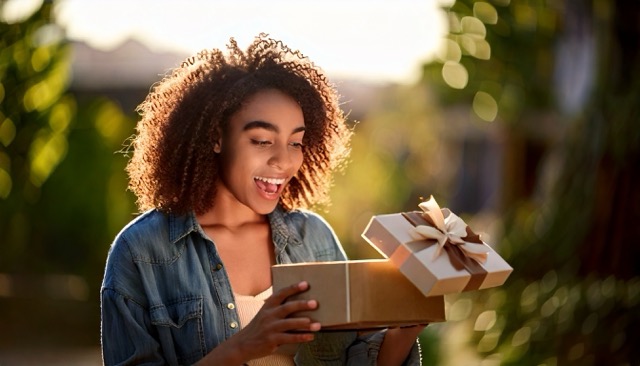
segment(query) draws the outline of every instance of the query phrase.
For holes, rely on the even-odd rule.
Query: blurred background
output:
[[[424,365],[640,365],[640,124],[640,2],[623,0],[499,0],[300,2],[271,1],[203,2],[154,1],[124,2],[0,0],[0,365],[100,365],[99,292],[107,252],[114,236],[137,212],[124,169],[128,157],[122,151],[138,120],[135,110],[155,81],[190,54],[204,48],[223,47],[232,35],[244,46],[262,30],[304,52],[327,72],[342,95],[344,108],[356,130],[350,164],[336,178],[331,206],[318,208],[332,224],[352,259],[380,258],[359,236],[373,214],[415,210],[422,199],[434,195],[440,204],[456,212],[515,268],[511,276],[501,288],[447,296],[448,322],[427,327],[421,336]]]

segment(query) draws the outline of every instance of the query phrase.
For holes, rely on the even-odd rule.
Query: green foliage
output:
[[[125,158],[117,159],[112,153],[121,149],[122,141],[132,134],[134,124],[132,118],[123,115],[119,107],[109,100],[94,100],[79,104],[68,91],[70,64],[70,46],[63,36],[63,32],[52,19],[52,3],[46,1],[30,17],[18,23],[0,23],[0,221],[0,241],[3,245],[0,260],[0,272],[17,273],[75,273],[90,279],[90,288],[96,292],[108,246],[116,232],[129,220],[134,209],[132,197],[126,193]]]
[[[455,327],[461,328],[454,333],[469,335],[463,344],[446,356],[446,364],[474,363],[492,365],[597,365],[602,364],[623,365],[633,360],[633,340],[638,338],[638,331],[629,325],[638,323],[640,316],[636,310],[640,304],[640,281],[636,279],[627,281],[610,276],[604,279],[593,276],[582,278],[551,270],[536,280],[512,278],[506,286],[487,291],[466,293],[450,297],[449,316],[455,323],[450,323],[442,334],[441,343],[454,342],[450,338]],[[461,360],[457,356],[466,352],[476,353]],[[462,304],[473,304],[464,310]]]
[[[75,101],[65,94],[69,77],[68,58],[69,46],[60,38],[61,32],[51,22],[51,4],[47,3],[29,18],[23,22],[14,24],[0,23],[0,164],[0,197],[16,208],[23,199],[32,203],[37,201],[40,188],[67,153],[67,136],[75,111]]]
[[[70,64],[70,45],[52,18],[52,3],[47,1],[27,19],[13,24],[0,22],[0,325],[0,347],[28,347],[34,344],[73,346],[87,345],[94,346],[99,343],[99,290],[108,248],[116,233],[130,220],[135,209],[133,196],[126,191],[127,179],[124,169],[126,157],[114,154],[122,148],[122,144],[133,132],[135,124],[132,117],[124,115],[119,106],[107,99],[93,99],[80,102],[68,91]]]
[[[135,211],[133,196],[126,192],[127,178],[124,169],[127,159],[114,153],[121,148],[121,143],[132,133],[133,119],[123,115],[118,106],[106,99],[98,99],[79,106],[76,123],[69,135],[69,152],[66,158],[58,167],[42,190],[41,198],[37,205],[41,215],[48,220],[36,222],[40,226],[38,232],[47,233],[47,236],[34,241],[31,245],[42,243],[44,253],[42,266],[55,271],[69,271],[86,275],[95,278],[101,276],[108,246],[114,236],[132,216]],[[97,287],[99,283],[92,283]]]
[[[517,123],[520,115],[526,111],[535,108],[547,108],[552,102],[549,92],[549,86],[552,80],[553,63],[552,50],[558,14],[544,1],[493,1],[457,0],[448,11],[449,33],[444,41],[437,61],[424,65],[424,81],[436,89],[442,104],[469,103],[480,120],[491,121],[497,118],[512,123]]]
[[[419,340],[421,351],[422,364],[427,365],[438,365],[440,361],[440,354],[439,350],[440,342],[440,337],[438,333],[437,326],[433,325],[429,325],[422,331],[419,337]]]
[[[459,295],[458,301],[469,301],[474,304],[471,311],[456,319],[464,330],[473,334],[464,347],[473,361],[485,365],[624,365],[640,363],[640,353],[634,346],[640,324],[640,284],[637,243],[640,231],[634,223],[640,219],[640,196],[634,187],[638,182],[637,166],[640,161],[640,133],[636,125],[639,117],[640,71],[636,42],[638,31],[629,27],[622,19],[638,19],[640,8],[635,3],[594,1],[582,4],[594,18],[586,18],[586,24],[593,26],[597,44],[597,82],[586,106],[570,120],[562,120],[552,87],[560,25],[576,20],[575,15],[559,4],[528,0],[493,2],[458,0],[450,9],[451,29],[441,60],[425,66],[424,81],[435,88],[444,105],[467,105],[483,120],[500,120],[507,138],[538,139],[537,127],[527,123],[526,114],[554,113],[558,140],[549,140],[543,153],[554,158],[539,169],[553,174],[533,174],[538,195],[504,196],[505,209],[502,215],[504,234],[497,248],[515,269],[507,283],[499,289]],[[450,330],[443,333],[444,345],[457,334]],[[456,355],[447,353],[445,362],[455,364]],[[518,150],[506,150],[509,157],[523,153]],[[477,51],[491,49],[490,57]],[[505,177],[519,173],[515,171],[505,171]]]
[[[0,197],[2,204],[0,211],[0,225],[4,254],[0,260],[0,269],[19,268],[20,261],[14,262],[36,235],[33,217],[37,217],[38,211],[35,206],[40,199],[42,187],[55,169],[66,156],[68,149],[67,137],[76,113],[75,100],[66,93],[68,81],[68,46],[60,36],[61,32],[51,22],[52,4],[46,3],[25,21],[13,24],[0,23],[0,77],[2,88],[0,109]]]

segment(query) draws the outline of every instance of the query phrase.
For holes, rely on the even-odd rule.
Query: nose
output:
[[[289,171],[293,166],[292,153],[289,148],[287,144],[277,144],[279,145],[273,148],[273,153],[269,159],[268,164],[282,171]]]

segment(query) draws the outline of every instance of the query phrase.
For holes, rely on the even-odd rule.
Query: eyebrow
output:
[[[271,123],[259,120],[249,122],[243,126],[243,131],[246,131],[254,129],[264,129],[278,133],[280,131],[278,126]],[[305,126],[299,126],[292,131],[292,135],[293,134],[305,131]]]

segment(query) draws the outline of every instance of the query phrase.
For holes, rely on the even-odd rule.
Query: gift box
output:
[[[425,296],[433,296],[488,288],[502,285],[513,270],[511,266],[466,225],[461,219],[446,208],[441,209],[432,197],[428,201],[421,203],[422,212],[411,212],[381,215],[372,217],[362,236],[367,241],[382,254],[388,258],[421,292]]]
[[[426,297],[388,260],[371,260],[285,264],[272,266],[273,291],[276,292],[282,288],[306,280],[311,287],[305,292],[295,295],[290,299],[314,299],[318,301],[318,308],[312,311],[298,312],[295,316],[304,316],[321,323],[323,331],[355,329],[369,329],[418,324],[422,324],[445,321],[444,297],[440,296]]]

